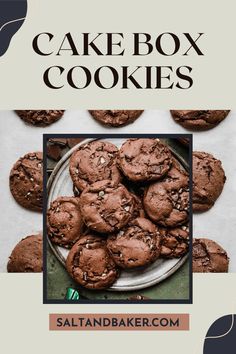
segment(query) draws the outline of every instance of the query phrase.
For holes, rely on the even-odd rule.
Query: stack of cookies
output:
[[[43,153],[38,151],[34,152],[30,152],[19,158],[13,166],[10,173],[9,182],[10,191],[16,202],[23,208],[36,212],[42,212],[43,208]],[[8,261],[7,268],[7,272],[25,272],[29,273],[36,272],[42,272],[43,268],[43,260],[42,233],[35,235],[31,235],[23,238],[13,249]],[[58,121],[64,115],[64,110],[17,110],[16,113],[26,123],[34,126],[45,127]]]
[[[211,154],[205,152],[193,151],[193,158],[193,210],[194,213],[200,213],[205,212],[212,208],[222,192],[226,179],[225,173],[221,161],[217,159]],[[197,238],[193,240],[193,272],[207,273],[212,272],[228,272],[229,261],[227,253],[219,244],[212,240],[205,238]]]
[[[223,189],[226,179],[225,173],[221,161],[217,159],[211,154],[201,151],[193,151],[193,213],[200,213],[205,212],[212,208],[220,195]],[[221,272],[228,272],[229,259],[225,250],[216,242],[207,238],[197,238],[193,240],[193,271],[202,273]],[[228,110],[170,110],[171,114],[176,122],[186,129],[193,131],[205,131],[213,128],[220,124],[228,115],[230,111]],[[182,138],[181,141],[185,143]]]
[[[146,139],[136,138],[126,140],[119,150],[115,145],[107,141],[95,140],[80,146],[72,155],[70,161],[70,173],[74,186],[75,196],[62,196],[52,202],[47,214],[47,223],[48,237],[52,243],[70,249],[66,264],[67,270],[74,280],[88,289],[102,289],[110,287],[117,279],[122,269],[141,269],[161,257],[168,258],[181,257],[188,252],[189,234],[188,224],[189,210],[189,181],[188,174],[182,166],[175,158],[168,147],[158,139]]]
[[[43,156],[42,152],[31,152],[21,157],[13,166],[10,173],[9,184],[10,190],[16,202],[23,208],[36,212],[42,212],[43,206]],[[31,235],[24,238],[17,244],[10,255],[7,267],[7,272],[42,272],[43,266],[42,233],[35,235]]]

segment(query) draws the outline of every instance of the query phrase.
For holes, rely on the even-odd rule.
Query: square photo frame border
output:
[[[192,203],[192,163],[193,141],[193,134],[131,134],[127,133],[123,134],[116,134],[112,133],[108,134],[96,134],[92,133],[90,134],[43,134],[43,188],[43,304],[97,304],[138,304],[142,305],[149,304],[193,304],[193,286],[192,263],[192,240],[193,236]],[[72,138],[93,139],[122,138],[128,139],[129,138],[147,138],[174,139],[185,138],[189,140],[189,152],[188,156],[189,172],[189,194],[190,198],[189,202],[190,206],[189,213],[189,255],[188,259],[189,265],[189,299],[148,299],[144,301],[136,300],[118,300],[96,299],[92,300],[88,299],[71,300],[61,299],[48,299],[47,295],[48,291],[47,286],[47,249],[48,245],[47,238],[47,219],[46,221],[47,206],[47,142],[49,138],[53,139],[58,138],[58,139],[63,138],[67,139]]]

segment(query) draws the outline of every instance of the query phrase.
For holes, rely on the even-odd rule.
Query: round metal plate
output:
[[[114,284],[107,290],[114,291],[132,291],[142,289],[158,283],[164,280],[178,270],[188,257],[188,255],[186,255],[179,259],[159,259],[147,267],[126,271],[122,271],[120,276]],[[51,175],[48,181],[47,190],[48,188],[48,207],[53,200],[60,196],[73,196],[73,186],[69,171],[69,161],[72,154],[79,146],[87,143],[95,139],[87,139],[74,147],[66,153],[56,166]],[[66,249],[53,244],[48,240],[51,248],[58,259],[64,266],[69,251]],[[183,168],[187,170],[188,168],[187,162],[173,149],[175,148],[169,146],[172,152]],[[102,139],[109,141],[114,144],[119,148],[125,140],[120,138],[111,138],[109,139]]]

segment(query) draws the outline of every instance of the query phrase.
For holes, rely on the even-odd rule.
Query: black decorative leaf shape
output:
[[[7,50],[10,44],[12,38],[22,25],[25,19],[27,11],[27,0],[0,0],[0,56],[2,56]]]
[[[216,320],[211,326],[208,331],[205,339],[204,346],[203,354],[221,354],[225,353],[230,354],[236,354],[236,314],[226,315]]]

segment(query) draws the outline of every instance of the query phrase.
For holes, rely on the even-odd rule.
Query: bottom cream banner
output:
[[[7,353],[17,352],[26,354],[34,352],[36,354],[52,350],[58,354],[76,351],[90,353],[110,353],[133,352],[142,354],[148,349],[160,353],[170,354],[174,353],[189,354],[218,354],[224,352],[231,354],[235,348],[236,334],[236,301],[235,297],[236,289],[236,274],[231,273],[227,274],[195,274],[193,280],[193,305],[167,304],[156,305],[152,304],[96,304],[42,305],[42,276],[38,274],[0,274],[1,298],[0,310],[1,336],[0,349]],[[54,327],[72,324],[79,326],[82,322],[81,318],[104,318],[109,319],[114,318],[126,320],[131,317],[142,322],[142,319],[156,320],[152,329],[147,331],[143,327],[126,330],[115,331],[108,326],[107,330],[98,331],[90,330],[59,331]],[[172,328],[178,323],[177,318],[183,327],[176,330]],[[156,323],[164,324],[160,330],[156,330]]]

